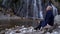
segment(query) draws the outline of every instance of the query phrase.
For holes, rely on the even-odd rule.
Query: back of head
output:
[[[52,7],[51,6],[47,6],[46,11],[51,10],[52,10]]]

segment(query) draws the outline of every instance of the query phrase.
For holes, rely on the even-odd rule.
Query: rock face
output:
[[[57,23],[59,26],[60,22],[60,15],[56,15],[58,16],[55,16],[54,23]]]

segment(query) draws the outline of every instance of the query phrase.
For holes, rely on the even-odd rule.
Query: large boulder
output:
[[[60,15],[56,15],[54,19],[54,23],[60,25]]]

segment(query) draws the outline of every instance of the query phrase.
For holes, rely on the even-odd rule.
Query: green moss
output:
[[[1,0],[0,0],[1,3],[3,1]]]
[[[60,0],[57,1],[60,2]]]

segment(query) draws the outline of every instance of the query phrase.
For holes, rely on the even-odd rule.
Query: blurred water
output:
[[[3,6],[7,8],[10,8],[11,6],[11,4],[12,0],[3,0],[2,5]]]
[[[2,5],[5,5],[5,2],[8,0],[3,0]]]
[[[34,14],[33,14],[35,18],[39,18],[43,19],[43,13],[42,9],[41,0],[33,0],[34,4],[34,6],[33,10]]]

